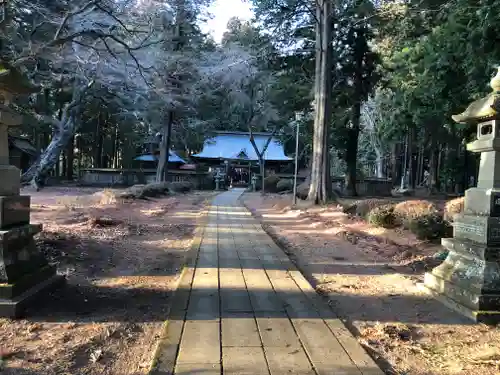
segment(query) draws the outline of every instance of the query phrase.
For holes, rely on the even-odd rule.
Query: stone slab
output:
[[[301,348],[273,347],[265,347],[264,349],[270,372],[271,375],[316,375],[303,349]]]
[[[206,364],[219,364],[221,355],[220,348],[220,328],[218,322],[204,321],[186,321],[183,334],[181,340],[180,348],[177,360],[177,364],[199,363]]]
[[[5,299],[12,299],[22,294],[31,288],[44,281],[45,280],[49,279],[56,274],[56,267],[51,265],[46,266],[41,268],[35,272],[25,275],[21,278],[17,280],[15,284],[0,284],[0,298]]]
[[[198,266],[196,270],[192,286],[193,291],[213,290],[217,290],[219,286],[219,278],[218,273],[217,266],[210,268],[203,268]]]
[[[221,368],[220,364],[204,364],[186,363],[184,364],[178,364],[175,368],[175,374],[180,375],[221,375]],[[169,374],[161,374],[164,375],[171,375]]]
[[[66,279],[60,275],[53,275],[52,277],[36,285],[21,295],[12,300],[0,299],[0,317],[15,318],[19,318],[23,317],[25,310],[30,304],[34,304],[41,298],[46,295],[51,291],[64,285]]]
[[[197,291],[193,290],[190,296],[186,319],[191,320],[218,320],[220,316],[219,305],[219,295],[217,289],[211,292],[205,291]]]
[[[223,350],[223,363],[224,375],[256,375],[254,374],[264,375],[269,374],[269,372],[263,350],[261,347],[225,347]]]
[[[11,227],[15,225],[22,225],[29,224],[30,218],[30,210],[31,196],[10,195],[12,196],[0,196],[0,229],[5,229]]]
[[[448,250],[464,257],[466,257],[472,260],[482,260],[487,261],[500,262],[500,247],[488,246],[474,241],[454,238],[442,238],[441,241],[442,246]]]
[[[269,313],[265,314],[257,315],[257,323],[264,347],[286,347],[288,348],[301,346],[299,338],[295,332],[291,323],[288,317],[285,313]]]
[[[21,186],[20,181],[21,172],[17,167],[10,165],[2,165],[0,162],[0,174],[1,178],[0,187],[0,196],[15,196],[20,194],[20,190]]]
[[[250,300],[252,307],[255,312],[280,312],[285,311],[285,306],[278,296],[274,291],[259,290],[255,290],[249,289]]]
[[[291,277],[285,278],[272,279],[271,281],[275,290],[277,294],[284,303],[286,307],[291,307],[294,311],[309,310],[310,306],[310,302],[300,289],[295,282]]]
[[[221,290],[220,294],[221,298],[221,310],[224,312],[252,312],[253,310],[252,305],[250,301],[250,296],[246,290]]]
[[[491,189],[471,188],[465,191],[464,214],[469,215],[500,217],[500,189]]]
[[[453,224],[453,237],[457,239],[464,239],[473,241],[491,246],[500,246],[500,218],[483,216],[461,215],[456,215]]]
[[[19,226],[6,230],[0,230],[0,282],[11,284],[15,283],[26,275],[36,272],[40,268],[48,264],[44,256],[36,246],[33,236],[41,231],[41,225],[37,225],[27,224],[28,225]]]
[[[437,275],[433,273],[426,273],[424,277],[424,285],[428,288],[436,292],[444,294],[449,298],[453,299],[457,303],[473,311],[498,311],[500,314],[500,293],[494,294],[489,293],[487,294],[480,291],[482,290],[470,290],[441,278]]]
[[[492,324],[498,324],[500,321],[500,311],[480,311],[474,310],[460,303],[444,294],[429,288],[424,284],[420,284],[419,287],[444,305],[453,310],[477,323]]]
[[[251,313],[223,313],[222,320],[222,347],[259,347],[262,345],[254,315]]]
[[[332,333],[333,333],[356,366],[359,368],[363,375],[384,375],[384,373],[377,365],[347,328],[340,319],[326,319],[325,322]]]

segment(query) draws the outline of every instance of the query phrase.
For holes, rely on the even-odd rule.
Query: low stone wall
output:
[[[392,180],[388,179],[380,178],[366,178],[362,180],[358,180],[356,186],[358,195],[369,196],[390,196],[392,188]],[[332,182],[333,188],[337,189],[342,193],[345,189],[345,177],[337,176],[332,177]],[[283,179],[293,179],[295,175],[291,174],[275,174]],[[298,176],[297,180],[299,185],[307,179],[302,176]]]
[[[357,181],[356,188],[358,194],[364,196],[390,196],[392,188],[392,180],[388,179],[376,178],[365,178],[365,179]],[[332,182],[333,186],[341,192],[344,192],[346,184],[344,177],[332,177]]]
[[[79,181],[81,185],[88,186],[116,187],[121,186],[125,187],[137,184],[147,184],[155,181],[156,175],[156,170],[148,169],[108,169],[90,168],[81,170]],[[205,189],[210,188],[207,183],[207,172],[176,170],[168,170],[168,180],[174,182],[190,181],[194,185],[195,189]]]

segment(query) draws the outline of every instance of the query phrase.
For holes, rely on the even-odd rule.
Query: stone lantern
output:
[[[256,187],[257,181],[258,179],[256,174],[253,174],[251,180],[252,185],[252,189],[254,192],[258,189]]]
[[[497,74],[490,82],[493,92],[487,96],[474,102],[461,114],[452,117],[455,122],[477,127],[477,139],[467,145],[467,150],[480,154],[480,166],[477,187],[468,189],[465,193],[464,213],[454,216],[453,237],[442,239],[442,245],[450,252],[445,261],[425,276],[424,286],[436,297],[449,306],[478,322],[493,323],[500,322],[500,67]]]
[[[223,178],[223,176],[219,169],[217,172],[215,176],[216,189],[217,191],[220,190],[220,183],[222,182]]]
[[[13,69],[7,68],[0,63],[0,95],[1,99],[0,110],[0,316],[7,317],[16,317],[20,315],[28,302],[51,287],[58,285],[65,279],[61,276],[57,275],[55,267],[49,264],[43,255],[37,248],[33,237],[43,229],[41,224],[30,224],[30,196],[20,195],[20,170],[9,163],[8,127],[20,125],[23,118],[8,107],[13,96],[28,94],[34,92],[35,88],[29,84],[20,73]]]

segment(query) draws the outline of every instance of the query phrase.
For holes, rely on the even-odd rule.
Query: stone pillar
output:
[[[477,139],[466,146],[469,151],[481,154],[481,159],[477,187],[468,189],[465,194],[464,213],[455,216],[453,227],[453,238],[442,239],[442,244],[450,253],[443,263],[425,276],[424,283],[426,290],[450,307],[478,322],[491,323],[500,323],[500,114],[496,112],[500,98],[500,71],[492,83],[493,93],[471,104],[464,113],[453,117],[456,122],[477,126]]]
[[[0,110],[0,317],[19,317],[28,302],[50,287],[60,284],[65,278],[56,274],[56,268],[48,263],[44,256],[37,248],[33,237],[42,230],[42,225],[30,224],[30,196],[20,196],[20,170],[16,167],[9,164],[8,126],[13,126],[21,123],[22,118],[3,106]]]

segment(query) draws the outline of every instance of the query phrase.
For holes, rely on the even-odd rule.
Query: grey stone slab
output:
[[[277,295],[274,291],[258,291],[249,291],[250,298],[253,310],[256,312],[278,312],[285,311],[284,305]]]
[[[314,363],[314,367],[318,375],[333,375],[331,374],[340,375],[364,375],[354,364],[347,366],[339,366],[334,364],[326,363]]]
[[[256,316],[257,323],[264,347],[286,347],[288,348],[301,346],[299,338],[295,332],[291,323],[288,317],[285,313],[281,313],[268,313]]]
[[[293,310],[298,311],[304,310],[305,312],[311,308],[311,302],[297,285],[291,277],[285,278],[278,278],[272,279],[272,284],[276,292],[280,298],[284,303],[286,307],[290,306]]]
[[[233,268],[229,269],[220,269],[219,273],[220,285],[221,290],[228,289],[237,289],[244,290],[246,289],[246,285],[241,269],[237,268]]]
[[[223,350],[223,366],[225,375],[264,375],[269,373],[269,372],[262,347],[225,347]]]
[[[212,291],[214,292],[198,291],[192,291],[189,302],[186,318],[194,320],[198,319],[209,320],[219,319],[220,315],[219,308],[219,294],[217,290]]]
[[[256,289],[272,291],[273,289],[272,285],[268,278],[266,273],[263,269],[259,267],[251,268],[245,268],[242,266],[243,275],[247,286],[249,289]]]
[[[257,347],[262,345],[257,326],[253,313],[242,313],[232,312],[234,313],[223,312],[222,317],[222,347]]]
[[[246,290],[221,290],[221,308],[223,312],[252,312],[253,310],[249,295]]]
[[[177,364],[201,363],[206,364],[219,364],[221,355],[220,350],[220,325],[218,322],[204,321],[186,321],[181,341],[179,353],[177,360]]]
[[[211,364],[205,363],[207,364],[193,363],[184,363],[182,364],[177,364],[175,368],[175,375],[221,375],[221,368],[220,364]]]
[[[0,165],[0,176],[2,177],[2,181],[0,184],[0,196],[16,196],[20,194],[20,185],[21,187],[20,180],[21,174],[20,170],[16,167],[11,165]]]
[[[324,321],[308,319],[306,320],[300,320],[292,321],[295,328],[308,355],[316,369],[325,369],[329,368],[331,372],[341,374],[354,374],[361,375],[355,364],[351,359],[338,340],[330,331]],[[357,373],[353,372],[357,369]]]
[[[271,375],[316,375],[305,353],[302,348],[271,347],[265,347],[264,349],[270,372]],[[335,374],[333,371],[329,374]]]
[[[6,228],[15,225],[22,225],[29,224],[30,218],[30,204],[31,200],[30,196],[0,196],[0,228]]]
[[[202,291],[205,290],[217,290],[219,286],[219,279],[218,270],[216,267],[212,268],[204,268],[198,267],[196,270],[192,286],[193,291],[198,290]]]
[[[363,375],[383,375],[384,373],[375,363],[356,339],[339,319],[326,319],[325,322],[337,338],[344,349],[349,355],[352,360],[361,371]]]

